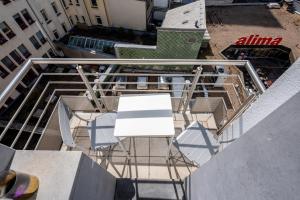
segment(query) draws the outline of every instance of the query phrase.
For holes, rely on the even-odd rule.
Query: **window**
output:
[[[79,18],[76,14],[75,16],[77,23],[79,22]]]
[[[72,17],[70,16],[69,18],[71,25],[75,25],[74,24]]]
[[[79,6],[80,6],[79,1],[80,0],[76,0],[76,5]]]
[[[36,36],[31,36],[29,39],[35,48],[35,49],[39,49],[41,46],[35,37]]]
[[[41,11],[40,11],[44,19],[47,23],[50,23],[50,21],[46,12],[43,8]]]
[[[96,16],[96,18],[97,24],[102,25],[102,20],[100,16]]]
[[[17,68],[17,67],[11,59],[7,56],[6,56],[1,60],[4,65],[9,69],[12,71]]]
[[[66,27],[65,23],[63,23],[61,24],[64,31],[66,34],[68,32]]]
[[[98,7],[97,2],[97,0],[91,0],[91,3],[92,7]]]
[[[15,14],[13,17],[16,22],[22,30],[26,29],[28,26],[27,25],[21,17],[21,15],[19,14]]]
[[[69,0],[69,5],[73,5],[72,0]]]
[[[21,11],[21,13],[25,19],[28,23],[30,25],[34,23],[35,22],[32,18],[28,11],[26,10],[28,9],[25,9]]]
[[[1,78],[5,78],[9,73],[10,72],[7,72],[0,64],[0,76]]]
[[[5,44],[3,43],[7,42],[7,40],[0,32],[0,45]]]
[[[6,23],[7,22],[4,22],[0,23],[0,28],[6,36],[10,39],[14,37],[15,35],[15,34]]]
[[[18,47],[18,49],[25,58],[27,58],[31,56],[31,54],[26,47],[22,44]]]
[[[46,40],[44,36],[41,31],[38,31],[36,34],[37,37],[42,44],[45,44],[46,42]]]
[[[13,50],[12,53],[11,51],[9,55],[19,64],[21,64],[25,61],[16,50]]]
[[[48,54],[46,53],[41,56],[44,58],[49,58]]]
[[[56,29],[52,31],[54,32],[53,33],[56,39],[59,39],[59,35]]]
[[[50,56],[51,57],[55,57],[56,56],[52,49],[50,49],[49,48],[48,53]]]
[[[82,16],[83,23],[86,23],[85,18],[86,17]]]
[[[29,86],[36,80],[37,76],[33,70],[31,69],[29,69],[29,70],[25,76],[23,77],[22,82],[27,86]]]
[[[59,16],[61,14],[58,10],[56,5],[55,2],[52,2],[51,5],[56,15]]]

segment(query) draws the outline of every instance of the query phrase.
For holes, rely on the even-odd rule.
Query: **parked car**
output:
[[[281,7],[282,6],[278,3],[268,3],[267,6],[269,9],[280,9]]]

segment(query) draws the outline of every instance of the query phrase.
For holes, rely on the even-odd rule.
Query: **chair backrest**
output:
[[[192,161],[194,161],[196,164],[201,165],[205,163],[213,156],[218,152],[219,145],[218,141],[214,138],[212,133],[204,127],[198,122],[194,121],[191,125],[176,138],[175,146],[188,158]]]
[[[61,134],[62,139],[64,144],[70,147],[76,147],[76,144],[73,139],[70,127],[70,118],[71,114],[70,110],[66,104],[61,100],[58,103],[58,112],[59,126]]]

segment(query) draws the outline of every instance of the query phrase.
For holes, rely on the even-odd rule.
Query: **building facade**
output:
[[[1,53],[0,58],[0,92],[6,87],[28,58],[33,57],[48,57],[63,56],[62,52],[58,50],[53,42],[62,38],[76,25],[87,27],[100,25],[110,27],[120,27],[139,30],[146,30],[149,17],[151,13],[152,4],[152,0],[139,1],[133,0],[52,0],[21,0],[17,1],[7,0],[2,0],[0,3],[0,46]],[[30,87],[32,83],[42,70],[48,66],[36,66],[36,70],[30,70],[28,74],[17,88],[14,94],[10,97],[3,107],[8,107],[16,98]]]

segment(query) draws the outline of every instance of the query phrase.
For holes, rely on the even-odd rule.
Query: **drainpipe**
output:
[[[63,0],[59,0],[60,4],[63,9],[65,15],[69,23],[71,28],[73,28],[73,26],[71,22],[70,21],[69,17],[66,12],[66,10],[64,6],[61,1]]]
[[[106,0],[103,0],[104,7],[105,11],[106,18],[108,23],[108,26],[113,26],[111,24],[111,20],[109,18],[108,13]]]
[[[91,26],[93,25],[89,14],[88,10],[86,6],[85,0],[83,0],[83,3],[88,16]]]
[[[40,22],[39,18],[29,2],[29,0],[26,0],[26,2],[34,15],[35,16],[37,25],[40,30],[41,30],[42,34],[46,36],[47,40],[47,41],[54,51],[55,55],[57,56],[58,53],[57,52],[55,46],[52,41],[49,35],[43,26],[41,20]]]

